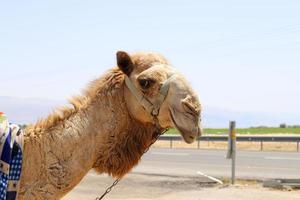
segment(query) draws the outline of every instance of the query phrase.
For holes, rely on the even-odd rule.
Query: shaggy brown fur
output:
[[[46,118],[40,120],[33,126],[28,126],[27,130],[33,129],[37,130],[50,128],[64,122],[64,121],[69,119],[71,116],[76,114],[80,110],[86,109],[97,97],[105,97],[106,95],[110,95],[116,92],[115,90],[119,90],[123,86],[124,74],[117,68],[111,70],[106,74],[98,79],[96,79],[90,83],[88,88],[84,92],[83,90],[83,95],[75,96],[69,100],[70,104],[74,107],[67,106],[59,108]],[[37,133],[34,130],[33,133]]]
[[[104,172],[115,177],[122,177],[132,169],[139,161],[141,157],[146,149],[150,144],[157,134],[154,129],[154,126],[149,124],[148,126],[143,125],[139,123],[134,124],[134,121],[131,121],[128,125],[126,132],[121,132],[117,134],[112,134],[109,136],[110,138],[104,146],[100,150],[99,155],[103,155],[97,158],[97,160],[94,166],[97,171],[101,173]],[[131,124],[134,126],[129,125]]]

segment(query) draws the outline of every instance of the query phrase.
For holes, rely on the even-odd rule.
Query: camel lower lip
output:
[[[189,131],[188,131],[184,128],[183,128],[176,123],[176,121],[173,116],[172,110],[170,108],[170,115],[172,120],[174,124],[176,129],[180,132],[185,142],[190,144],[191,143],[195,141],[196,137],[197,134],[194,134]]]

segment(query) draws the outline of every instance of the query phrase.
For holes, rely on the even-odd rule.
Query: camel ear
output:
[[[122,51],[118,51],[116,54],[117,59],[117,63],[118,67],[124,72],[122,73],[125,73],[128,77],[133,70],[133,63],[130,57],[126,52]]]

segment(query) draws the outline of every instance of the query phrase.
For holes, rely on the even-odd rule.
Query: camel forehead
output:
[[[141,72],[151,67],[156,64],[167,65],[169,65],[169,63],[166,58],[165,58],[161,55],[157,53],[149,52],[140,52],[132,55],[131,58],[136,68],[137,72]]]

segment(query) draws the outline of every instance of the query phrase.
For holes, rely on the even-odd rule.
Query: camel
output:
[[[173,127],[179,130],[185,142],[191,143],[201,134],[200,121],[200,115],[201,107],[197,96],[182,74],[177,72],[163,56],[157,53],[145,52],[130,54],[121,50],[116,54],[117,65],[99,78],[93,81],[81,95],[74,97],[70,100],[70,105],[56,110],[46,118],[39,120],[36,124],[28,126],[24,131],[24,158],[18,200],[58,200],[75,187],[90,170],[94,169],[100,173],[106,173],[112,177],[121,178],[138,164],[141,157],[158,133],[158,125],[160,131]],[[143,100],[159,106],[150,113]],[[132,87],[142,95],[142,100],[137,97],[126,83],[126,79],[130,82]],[[161,97],[160,89],[167,80],[168,86],[165,96]]]

